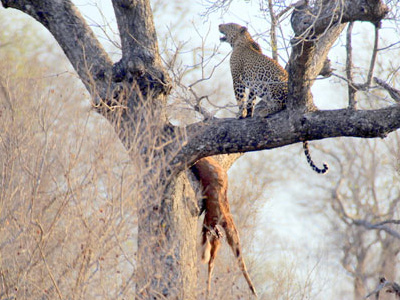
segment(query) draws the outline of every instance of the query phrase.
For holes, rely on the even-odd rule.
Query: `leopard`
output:
[[[285,109],[288,96],[288,72],[275,60],[263,54],[260,46],[252,37],[248,31],[247,27],[234,23],[219,24],[219,30],[223,35],[219,41],[229,43],[233,49],[230,58],[230,66],[233,83],[234,94],[239,107],[238,118],[242,119],[250,117],[268,117]],[[329,167],[325,162],[322,168],[317,167],[313,161],[310,154],[308,142],[303,140],[303,148],[308,163],[314,171],[320,174],[326,174]],[[262,100],[255,106],[257,96]],[[246,96],[246,88],[249,92]]]

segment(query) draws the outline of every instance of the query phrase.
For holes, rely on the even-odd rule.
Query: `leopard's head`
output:
[[[239,39],[246,36],[246,32],[248,36],[249,34],[246,27],[233,23],[228,23],[226,24],[220,24],[219,26],[219,30],[224,36],[219,39],[223,42],[227,42],[233,47],[238,40]]]

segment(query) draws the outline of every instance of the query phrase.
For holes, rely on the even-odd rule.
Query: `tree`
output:
[[[366,138],[383,137],[400,127],[400,109],[397,105],[374,110],[358,110],[355,99],[356,91],[371,88],[372,69],[365,84],[354,84],[351,74],[351,59],[348,60],[349,108],[330,111],[319,111],[315,109],[311,89],[315,79],[327,65],[327,53],[348,23],[362,21],[373,23],[378,34],[380,22],[387,16],[388,8],[383,1],[376,0],[338,1],[300,1],[288,7],[292,9],[291,23],[294,33],[291,43],[292,50],[287,68],[289,75],[289,98],[286,110],[270,118],[249,118],[244,120],[207,118],[200,122],[183,127],[175,126],[169,123],[166,111],[167,98],[173,86],[160,58],[156,32],[149,1],[112,0],[121,40],[122,59],[114,64],[76,8],[70,0],[56,1],[2,0],[3,7],[18,9],[34,18],[49,30],[65,53],[91,97],[94,109],[112,125],[138,171],[137,182],[139,202],[138,215],[138,244],[136,282],[136,291],[139,298],[195,299],[196,271],[194,260],[196,253],[196,222],[199,210],[185,171],[199,159],[210,155],[232,154],[276,148],[302,141],[342,136],[350,136]],[[239,155],[221,157],[220,163],[227,169]],[[399,91],[384,85],[395,99]],[[278,13],[273,20],[280,19]]]
[[[323,202],[314,201],[311,205],[332,223],[333,243],[337,245],[341,254],[341,263],[345,271],[353,280],[354,299],[364,298],[377,284],[380,275],[390,281],[395,281],[397,274],[397,256],[400,251],[398,242],[400,235],[395,225],[399,224],[398,217],[398,206],[399,200],[397,162],[398,153],[396,149],[398,144],[398,134],[384,141],[365,140],[357,141],[352,140],[337,141],[334,153],[328,150],[335,163],[338,173],[332,185],[323,189]]]

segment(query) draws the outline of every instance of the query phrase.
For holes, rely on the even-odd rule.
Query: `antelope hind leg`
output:
[[[209,297],[211,289],[211,280],[213,269],[214,269],[215,259],[217,255],[217,253],[220,247],[220,239],[217,237],[212,237],[210,243],[211,241],[211,245],[210,258],[208,264],[208,273],[207,288],[207,292],[206,299],[209,299]]]
[[[243,257],[241,253],[241,249],[238,231],[237,230],[232,218],[228,218],[231,220],[227,220],[223,226],[225,230],[227,240],[234,254],[237,259],[239,266],[245,278],[252,293],[257,297],[256,289],[255,288],[248,273]]]

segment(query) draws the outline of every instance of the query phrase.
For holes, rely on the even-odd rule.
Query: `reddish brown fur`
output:
[[[203,187],[203,192],[205,200],[205,214],[202,231],[202,243],[203,249],[202,258],[204,263],[208,263],[208,282],[207,295],[209,294],[211,283],[211,278],[215,259],[220,246],[220,240],[222,236],[219,226],[223,228],[225,232],[227,240],[234,254],[238,261],[239,266],[253,294],[257,296],[255,289],[252,283],[242,256],[239,236],[231,214],[227,196],[228,182],[227,174],[217,161],[211,157],[207,157],[199,160],[193,167],[197,173],[199,179]]]

